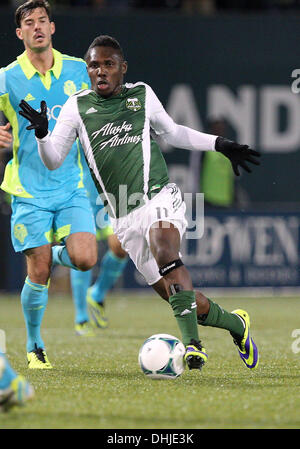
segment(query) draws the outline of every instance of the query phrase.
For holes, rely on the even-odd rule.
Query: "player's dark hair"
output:
[[[106,35],[101,35],[97,37],[96,37],[90,45],[84,57],[85,61],[88,59],[91,49],[99,46],[100,47],[109,47],[115,49],[119,54],[122,60],[124,60],[124,56],[123,51],[118,41],[114,38],[110,36]]]
[[[51,9],[50,5],[47,0],[30,0],[20,5],[17,9],[15,13],[15,22],[17,27],[20,28],[22,19],[32,12],[34,9],[39,8],[44,8],[47,14],[50,21],[51,21]]]

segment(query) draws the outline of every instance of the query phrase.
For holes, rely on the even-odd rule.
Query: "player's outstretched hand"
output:
[[[230,161],[232,165],[233,170],[236,176],[240,176],[239,170],[239,166],[249,173],[252,173],[246,162],[249,162],[256,165],[260,165],[260,163],[257,159],[260,155],[260,153],[256,151],[251,149],[248,145],[242,145],[222,137],[217,137],[215,145],[215,149],[225,155]]]
[[[36,137],[40,139],[44,137],[48,134],[48,126],[47,109],[47,105],[45,101],[41,101],[40,107],[41,113],[32,108],[25,100],[21,100],[19,105],[21,109],[19,112],[19,114],[31,122],[31,125],[27,126],[25,129],[30,130],[34,129]]]

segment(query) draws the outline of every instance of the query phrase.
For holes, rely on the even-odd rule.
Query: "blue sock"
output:
[[[85,321],[89,321],[89,317],[87,307],[86,296],[88,287],[90,286],[92,274],[92,270],[85,271],[85,272],[77,270],[71,270],[70,275],[72,295],[75,308],[75,323],[81,323]]]
[[[48,285],[44,285],[33,283],[27,276],[21,294],[21,302],[27,330],[27,352],[31,352],[35,347],[36,344],[38,348],[44,348],[45,346],[40,334],[40,329],[43,317],[48,300]]]
[[[56,245],[52,247],[52,263],[53,265],[57,264],[60,265],[77,270],[79,269],[71,262],[67,249],[65,245]]]
[[[0,390],[8,388],[12,380],[17,377],[17,373],[13,370],[8,361],[5,355],[1,352],[0,353]]]
[[[99,275],[91,290],[91,295],[94,300],[99,303],[103,303],[106,295],[109,290],[113,287],[118,279],[122,273],[127,263],[128,257],[122,258],[117,257],[111,250],[108,250],[103,258],[101,262]]]

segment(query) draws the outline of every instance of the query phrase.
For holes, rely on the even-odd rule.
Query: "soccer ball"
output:
[[[185,347],[179,339],[169,334],[155,334],[145,340],[140,349],[138,359],[141,369],[147,377],[154,379],[174,379],[180,376],[184,370],[184,364],[183,357],[185,353]]]

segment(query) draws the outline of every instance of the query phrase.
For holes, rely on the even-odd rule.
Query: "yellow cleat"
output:
[[[34,389],[24,377],[19,375],[11,381],[10,386],[4,390],[0,390],[0,411],[7,412],[11,408],[15,406],[24,406],[26,401],[32,399],[34,395]]]
[[[191,344],[186,345],[186,351],[184,356],[184,360],[190,370],[193,369],[197,369],[201,370],[208,358],[205,348],[203,348],[200,341],[195,341],[197,340],[192,339],[190,343]]]
[[[99,328],[106,328],[108,325],[108,321],[103,304],[98,303],[92,298],[91,293],[91,288],[89,288],[87,294],[87,299],[88,309],[92,319],[94,325]]]
[[[82,323],[78,323],[75,325],[75,329],[76,335],[80,336],[89,337],[93,337],[96,335],[90,323],[90,322],[87,321]]]
[[[236,309],[230,313],[232,313],[240,317],[244,323],[245,328],[243,337],[238,339],[234,336],[234,342],[237,346],[240,357],[243,362],[247,368],[252,369],[256,369],[259,363],[259,356],[258,349],[254,341],[250,335],[250,318],[248,313],[244,310],[240,309]]]
[[[50,362],[49,361],[45,350],[41,348],[36,348],[36,349],[28,353],[27,352],[28,368],[31,369],[51,369],[53,368]]]

